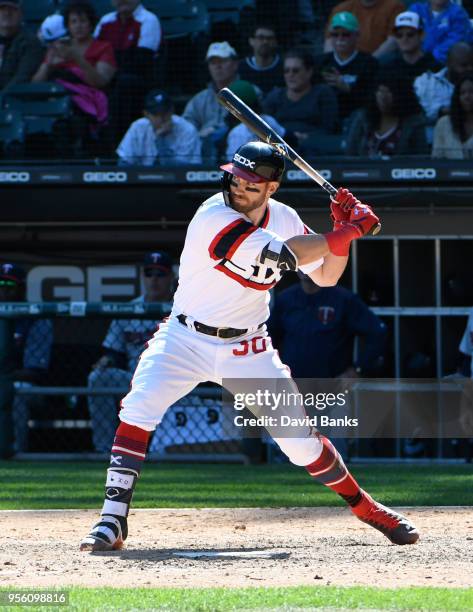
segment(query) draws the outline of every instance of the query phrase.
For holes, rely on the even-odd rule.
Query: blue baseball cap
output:
[[[162,251],[156,251],[145,254],[143,262],[143,266],[144,270],[160,270],[163,274],[163,276],[172,273],[173,262],[170,256],[166,253]]]

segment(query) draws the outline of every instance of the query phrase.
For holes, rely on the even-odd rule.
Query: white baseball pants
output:
[[[124,422],[151,431],[160,423],[168,407],[193,390],[199,383],[209,381],[222,385],[223,380],[228,388],[228,379],[285,379],[292,390],[297,390],[291,379],[289,368],[282,363],[277,351],[273,348],[265,327],[234,339],[225,340],[200,333],[171,318],[161,325],[142,354],[132,380],[130,393],[123,399],[119,419]],[[295,465],[304,466],[311,464],[318,458],[322,450],[322,444],[309,426],[297,428],[297,437],[273,437],[281,449]],[[296,407],[289,409],[290,416],[303,416],[303,409]]]

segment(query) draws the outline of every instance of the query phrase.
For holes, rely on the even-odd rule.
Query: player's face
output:
[[[251,183],[237,176],[233,176],[230,185],[230,201],[233,208],[237,211],[246,214],[265,205],[269,196],[276,190],[273,186],[278,184],[273,182],[257,183]]]
[[[150,268],[144,270],[144,288],[147,300],[152,302],[167,301],[172,298],[174,278],[173,273],[163,274],[162,271]]]

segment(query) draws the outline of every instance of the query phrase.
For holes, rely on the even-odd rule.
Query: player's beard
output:
[[[234,195],[230,192],[230,202],[233,209],[240,213],[245,214],[254,210],[258,209],[266,204],[267,196],[267,191],[268,187],[266,186],[265,190],[260,194],[257,200],[249,201],[246,198],[242,199],[235,199]]]

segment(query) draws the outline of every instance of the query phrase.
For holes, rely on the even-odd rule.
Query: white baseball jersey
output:
[[[264,265],[259,259],[264,248],[271,242],[271,250],[279,251],[284,242],[293,236],[306,234],[311,231],[305,226],[295,210],[271,198],[264,216],[259,226],[254,226],[246,216],[225,205],[222,193],[218,193],[203,203],[194,216],[189,226],[180,262],[179,284],[174,299],[173,316],[183,314],[196,321],[216,327],[231,327],[241,329],[256,327],[269,317],[269,290],[281,279],[282,273],[273,260],[266,259]],[[323,263],[322,259],[307,265],[299,267],[307,273],[316,269]]]
[[[466,355],[472,357],[471,364],[471,375],[473,379],[473,308],[470,313],[466,327],[459,347],[459,350]]]

